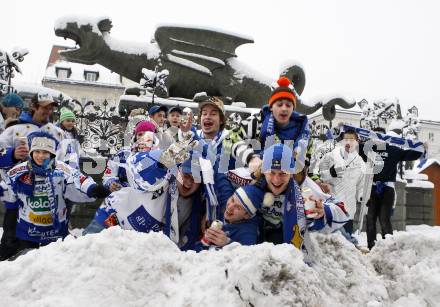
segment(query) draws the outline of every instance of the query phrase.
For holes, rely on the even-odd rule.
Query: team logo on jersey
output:
[[[20,177],[20,181],[28,185],[32,185],[32,177],[30,173],[27,173]]]
[[[27,203],[34,212],[46,212],[50,210],[50,206],[48,198],[49,197],[45,195],[43,196],[28,196],[27,199]]]
[[[29,220],[35,224],[45,225],[49,225],[53,224],[53,221],[51,213],[39,215],[35,214],[32,212],[30,212],[29,216]]]
[[[112,226],[116,226],[119,225],[119,222],[117,217],[115,213],[112,213],[112,214],[108,216],[108,218],[104,220],[104,224],[107,228]]]

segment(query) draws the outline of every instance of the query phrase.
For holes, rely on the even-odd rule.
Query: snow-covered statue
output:
[[[420,130],[420,123],[418,117],[418,111],[417,109],[414,105],[412,108],[408,109],[408,111],[406,115],[403,120],[404,120],[405,124],[402,130],[402,136],[407,139],[416,140],[418,139]]]
[[[61,56],[68,61],[91,65],[98,63],[131,80],[138,82],[142,76],[142,68],[161,71],[166,69],[170,72],[166,82],[169,96],[192,99],[197,92],[205,92],[209,95],[220,96],[227,102],[240,101],[246,103],[248,107],[260,107],[271,95],[273,80],[263,78],[254,73],[237,60],[235,52],[236,48],[243,44],[254,43],[251,38],[209,29],[174,26],[159,26],[154,33],[154,39],[149,43],[140,44],[131,42],[121,42],[110,35],[112,24],[110,19],[106,18],[99,19],[66,17],[58,20],[55,26],[55,32],[56,36],[73,39],[80,48],[61,52]],[[328,120],[334,119],[336,104],[344,108],[350,108],[355,105],[341,98],[335,98],[328,101],[318,101],[311,104],[307,104],[299,100],[297,104],[297,111],[306,114],[310,114],[322,107],[324,116]],[[303,69],[297,65],[292,65],[282,71],[281,75],[289,78],[292,82],[297,93],[301,95],[305,86],[305,75]]]
[[[362,128],[371,129],[378,127],[386,127],[396,120],[402,120],[399,101],[397,100],[393,102],[387,101],[386,99],[377,101],[370,105],[364,98],[362,101],[358,102],[358,104],[362,111],[360,125]]]

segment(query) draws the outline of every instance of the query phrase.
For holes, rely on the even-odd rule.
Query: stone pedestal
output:
[[[433,188],[413,187],[407,187],[407,217],[406,221],[408,225],[417,225],[421,224],[434,225],[433,199]]]

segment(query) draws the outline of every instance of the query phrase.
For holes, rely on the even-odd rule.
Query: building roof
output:
[[[53,45],[51,50],[44,77],[43,76],[43,81],[50,81],[64,83],[68,83],[99,86],[108,86],[123,87],[120,75],[113,72],[103,66],[98,64],[90,65],[69,62],[62,60],[59,54],[59,51],[72,49],[68,47],[57,45]],[[88,73],[96,73],[97,81],[91,81],[87,80],[86,75]],[[67,77],[59,74],[59,70],[67,70]]]
[[[417,160],[417,164],[416,162],[413,170],[419,173],[431,166],[436,164],[439,166],[440,166],[440,162],[439,160],[430,158],[431,159],[426,159],[426,161],[422,160]]]

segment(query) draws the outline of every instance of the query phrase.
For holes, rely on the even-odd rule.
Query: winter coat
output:
[[[291,147],[294,153],[296,161],[296,170],[300,171],[305,164],[307,147],[309,142],[310,133],[308,125],[308,120],[306,115],[302,115],[294,111],[291,116],[288,124],[283,127],[277,125],[270,109],[269,105],[264,105],[259,116],[252,116],[242,122],[242,127],[241,131],[246,131],[246,136],[242,138],[249,140],[258,140],[261,148],[256,148],[251,152],[249,154],[249,149],[245,152],[244,161],[249,162],[252,153],[262,155],[265,148],[267,148],[276,143],[283,143]],[[242,142],[238,144],[238,146],[242,146]]]
[[[198,129],[194,135],[194,139],[198,140],[200,144],[193,150],[199,152],[203,158],[210,160],[216,172],[224,173],[237,168],[246,164],[246,158],[254,151],[246,145],[240,137],[234,134],[231,130],[224,129],[219,131],[217,135],[213,140],[205,139],[202,131]]]
[[[37,172],[34,165],[31,169],[29,162],[24,162],[17,165],[11,169],[8,173],[7,189],[5,199],[5,207],[9,209],[19,208],[19,214],[17,222],[16,235],[18,239],[43,244],[55,241],[60,238],[64,238],[68,232],[68,220],[66,202],[67,200],[77,203],[94,201],[95,199],[88,196],[96,185],[92,178],[84,176],[77,170],[70,167],[63,162],[57,161],[55,168],[43,174]]]
[[[377,153],[374,169],[375,174],[373,180],[375,182],[395,182],[397,174],[397,167],[400,162],[405,161],[413,161],[419,159],[424,153],[419,151],[408,149],[403,149],[397,146],[385,143],[383,148],[379,149],[377,145],[373,145],[372,150]],[[366,163],[367,159],[363,149],[363,145],[361,143],[359,153]]]
[[[200,213],[202,209],[200,205],[200,194],[197,190],[192,196],[191,208],[185,212],[183,217],[179,217],[179,204],[188,202],[179,197],[175,176],[157,161],[161,150],[153,150],[149,152],[140,152],[130,156],[127,161],[127,175],[130,186],[115,192],[105,199],[104,204],[100,206],[95,215],[95,221],[106,228],[112,226],[119,225],[122,229],[135,230],[141,232],[162,231],[183,250],[193,245],[198,236],[198,232],[200,228]]]
[[[306,258],[310,258],[311,248],[311,244],[309,236],[309,231],[317,231],[326,233],[330,233],[343,226],[348,220],[348,214],[344,207],[344,204],[338,201],[329,195],[324,193],[316,183],[308,177],[307,177],[300,187],[292,178],[287,189],[278,199],[278,204],[275,196],[272,203],[265,201],[262,203],[259,212],[262,218],[260,225],[260,237],[265,241],[276,243],[289,243],[293,245],[304,252]],[[324,201],[324,216],[319,219],[307,219],[305,215],[304,202],[301,192],[301,187],[307,187],[311,189],[314,196]],[[255,185],[261,189],[266,193],[271,193],[263,176]]]
[[[259,222],[257,216],[238,223],[231,224],[226,222],[222,229],[230,240],[229,244],[236,242],[242,245],[252,245],[257,244],[258,230],[258,226]],[[198,252],[204,250],[210,249],[210,246],[203,245],[200,240],[194,245],[194,250]]]
[[[365,172],[365,164],[360,155],[355,151],[347,155],[343,147],[338,146],[333,150],[324,156],[319,165],[319,171],[321,180],[331,185],[332,193],[338,200],[343,202],[350,216],[350,219],[354,219],[356,208],[356,204],[360,199],[362,195]],[[342,178],[334,177],[331,176],[330,169],[333,166],[337,167],[344,166],[345,168]]]
[[[36,123],[32,120],[32,116],[28,113],[24,112],[19,116],[19,122],[13,126],[7,128],[0,136],[0,148],[7,149],[0,152],[0,168],[7,169],[13,167],[16,163],[14,160],[13,153],[17,143],[18,137],[27,137],[31,132],[38,131],[42,131],[47,132],[53,136],[59,143],[64,139],[64,134],[62,130],[51,123],[49,123],[42,125]],[[59,149],[57,152],[57,159],[63,161],[66,156]]]

